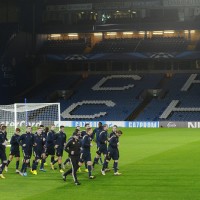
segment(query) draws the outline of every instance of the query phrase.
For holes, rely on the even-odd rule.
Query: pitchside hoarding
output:
[[[116,125],[119,127],[134,128],[157,128],[161,127],[166,128],[200,128],[200,120],[199,122],[191,121],[192,122],[184,121],[181,122],[177,121],[100,121],[104,124],[108,124],[109,127],[113,127],[111,126]],[[77,126],[84,127],[86,123],[89,123],[91,127],[97,127],[99,121],[61,121],[61,125],[63,125],[67,127],[75,127]],[[58,124],[56,121],[55,124]]]
[[[181,121],[101,121],[104,124],[108,124],[109,127],[113,127],[111,126],[116,125],[119,127],[134,128],[157,128],[161,127],[166,128],[200,128],[200,121],[190,121],[192,122],[185,121],[179,122]],[[26,123],[25,121],[19,121],[21,122],[17,122],[17,127],[23,127],[27,125],[29,125],[35,127],[40,126],[42,123],[44,126],[48,126],[52,124],[54,124],[57,128],[59,125],[63,125],[66,127],[75,127],[77,126],[84,127],[86,123],[89,123],[91,127],[98,127],[98,123],[99,121],[60,121],[60,124],[59,121],[34,121]],[[3,124],[4,124],[9,127],[14,127],[16,123],[8,121],[4,121],[0,123]]]
[[[159,126],[159,122],[157,121],[100,121],[104,124],[108,124],[109,127],[113,127],[111,126],[116,125],[119,127],[123,127],[138,128],[158,128]],[[99,121],[61,121],[61,125],[63,125],[67,127],[75,127],[77,126],[84,127],[86,123],[89,123],[91,127],[97,127]]]
[[[181,121],[160,121],[159,123],[160,127],[169,128],[200,128],[200,122],[190,121],[192,122],[185,121],[179,122]]]

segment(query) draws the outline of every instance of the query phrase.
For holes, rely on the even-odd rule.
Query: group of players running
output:
[[[17,127],[10,141],[11,146],[10,149],[9,159],[7,160],[6,152],[7,138],[6,125],[0,125],[0,157],[1,161],[0,170],[0,178],[5,179],[2,171],[8,171],[8,167],[14,156],[16,159],[16,173],[18,173],[22,176],[27,176],[27,167],[29,167],[32,174],[37,175],[38,164],[40,163],[39,171],[46,172],[44,168],[47,156],[51,156],[51,170],[55,169],[54,165],[58,161],[59,170],[62,174],[63,181],[66,181],[66,175],[72,174],[75,185],[81,185],[77,178],[77,172],[84,163],[90,179],[96,178],[92,174],[92,170],[100,161],[102,165],[101,174],[106,175],[105,171],[108,171],[108,164],[111,159],[115,160],[113,166],[114,171],[114,175],[122,175],[118,171],[119,149],[118,150],[119,142],[119,138],[122,134],[122,131],[117,129],[116,124],[112,128],[112,132],[108,135],[108,125],[98,122],[98,127],[93,130],[87,122],[85,125],[85,130],[81,131],[79,126],[77,126],[71,137],[67,140],[66,134],[64,132],[64,126],[60,126],[60,129],[58,133],[55,132],[55,125],[51,125],[50,128],[40,125],[34,135],[32,132],[32,127],[27,125],[25,134],[20,134],[21,130]],[[97,147],[96,155],[93,162],[92,161],[90,149],[92,145],[92,140],[95,140]],[[22,147],[23,159],[21,170],[19,170],[20,152],[20,146]],[[62,164],[62,158],[64,149],[70,155]],[[71,168],[65,172],[63,171],[64,167],[67,163],[71,163]],[[31,167],[30,165],[30,161],[32,154],[33,151],[34,158]],[[102,161],[101,157],[102,153],[104,156],[104,161]]]

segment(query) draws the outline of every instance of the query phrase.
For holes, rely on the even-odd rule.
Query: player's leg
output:
[[[62,159],[63,153],[63,149],[59,149],[58,153],[57,157],[58,155],[58,162],[59,170],[62,174],[64,172],[62,168]]]
[[[16,157],[16,173],[19,173],[19,165],[20,159],[20,155],[19,153]]]
[[[122,174],[118,172],[118,165],[119,155],[119,151],[117,150],[116,149],[113,153],[112,159],[114,160],[114,165],[113,163],[114,167],[114,175],[120,175]]]
[[[8,167],[14,156],[12,156],[14,155],[10,153],[9,158],[6,165]]]
[[[111,159],[111,156],[109,151],[105,158],[102,169],[101,170],[102,175],[105,175],[105,171],[108,166],[108,164]]]
[[[87,162],[88,174],[90,179],[92,179],[96,177],[92,176],[92,164],[91,157],[91,153],[87,153],[85,156],[85,161]]]
[[[77,156],[73,156],[71,157],[72,169],[72,175],[74,182],[76,185],[80,185],[80,184],[77,178],[77,171],[79,167],[78,163],[79,159]]]
[[[2,163],[0,167],[0,178],[5,179],[4,174],[3,176],[3,171],[7,163],[7,160],[5,151],[1,151],[0,154],[0,158],[2,161]]]
[[[41,159],[40,171],[46,172],[46,170],[44,168],[44,164],[46,161],[46,155],[47,154],[43,153],[42,152]]]
[[[99,149],[96,151],[96,155],[93,162],[93,167],[94,167],[96,163],[97,165],[100,157],[101,157],[101,153]]]

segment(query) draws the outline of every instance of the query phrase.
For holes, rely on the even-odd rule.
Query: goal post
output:
[[[33,132],[35,131],[34,128],[35,128],[41,125],[48,126],[48,127],[53,124],[58,128],[59,128],[60,124],[60,103],[14,103],[16,104],[6,105],[0,105],[0,122],[1,124],[5,124],[7,127],[8,139],[10,139],[14,132],[14,130],[18,127],[20,128],[22,133],[25,131],[25,126],[29,125],[33,127]]]

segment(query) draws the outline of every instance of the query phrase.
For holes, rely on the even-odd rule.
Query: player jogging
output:
[[[2,173],[3,173],[3,171],[7,163],[6,150],[6,140],[7,140],[6,136],[5,132],[6,134],[6,126],[2,125],[0,131],[0,157],[2,164],[1,162],[0,169],[0,178],[5,179],[5,178]]]
[[[22,167],[20,173],[20,175],[25,176],[27,176],[27,171],[26,173],[27,168],[27,164],[30,163],[31,153],[32,155],[33,139],[34,135],[31,132],[32,129],[31,126],[27,126],[26,131],[26,133],[22,134],[19,138],[19,143],[22,147],[22,149],[24,157]]]
[[[52,163],[52,167],[57,161],[58,163],[60,172],[62,173],[64,172],[62,168],[61,169],[62,159],[64,147],[65,144],[66,146],[66,134],[64,132],[64,126],[60,126],[60,130],[55,136],[55,142],[56,156],[58,157],[56,161],[55,159]]]
[[[96,157],[94,159],[93,166],[94,168],[95,164],[97,164],[99,159],[101,156],[101,154],[103,154],[105,158],[107,154],[107,150],[108,134],[108,126],[109,125],[105,124],[103,126],[103,132],[102,130],[99,134],[97,144],[98,142],[98,148],[96,152]]]
[[[90,147],[92,146],[91,141],[91,137],[90,137],[93,131],[92,132],[92,128],[87,128],[86,131],[86,135],[83,136],[81,144],[81,148],[82,148],[80,157],[79,166],[80,166],[85,162],[87,164],[89,179],[92,179],[96,177],[92,176],[92,165],[91,156]]]
[[[110,139],[108,147],[108,153],[104,162],[103,167],[101,170],[102,175],[105,175],[105,170],[110,160],[113,159],[114,161],[114,175],[120,175],[122,174],[118,172],[118,165],[119,153],[118,149],[119,143],[119,138],[122,134],[122,131],[118,130],[117,130],[115,134],[116,135],[113,135]]]
[[[19,169],[17,168],[19,168],[20,154],[19,144],[20,132],[21,130],[18,128],[17,127],[13,136],[12,135],[10,142],[11,146],[10,151],[9,158],[6,165],[5,169],[5,171],[7,167],[8,169],[8,167],[14,156],[15,156],[16,160],[16,173],[19,173]]]
[[[68,171],[63,174],[63,180],[66,181],[66,176],[72,173],[72,176],[74,180],[75,185],[80,185],[79,181],[78,181],[76,173],[79,167],[78,162],[79,164],[80,154],[80,149],[81,145],[79,139],[79,131],[75,131],[72,136],[67,143],[65,149],[69,154],[69,158],[72,165],[72,168],[68,170]]]
[[[34,157],[35,157],[34,161],[32,165],[31,173],[35,175],[37,175],[37,170],[38,162],[40,161],[41,157],[42,159],[40,170],[41,171],[45,172],[44,167],[45,157],[42,157],[43,149],[44,142],[43,139],[42,132],[42,128],[40,127],[38,127],[37,131],[34,136],[33,139],[33,147]]]

